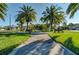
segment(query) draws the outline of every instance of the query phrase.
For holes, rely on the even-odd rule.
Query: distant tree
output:
[[[20,31],[24,31],[23,30],[24,19],[19,17],[20,15],[18,13],[16,21],[16,23],[17,21],[20,28]]]
[[[63,24],[62,27],[64,30],[68,29],[67,21],[65,19],[62,24]]]
[[[74,24],[73,23],[69,23],[68,26],[74,26]]]

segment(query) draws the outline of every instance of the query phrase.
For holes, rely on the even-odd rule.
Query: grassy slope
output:
[[[78,32],[64,31],[66,32],[62,33],[56,33],[50,32],[49,34],[52,38],[54,40],[57,42],[61,43],[62,44],[66,47],[69,48],[69,49],[77,54],[79,54],[79,32]]]
[[[4,55],[9,53],[10,52],[16,47],[20,44],[27,40],[30,36],[29,34],[18,34],[14,33],[13,35],[13,33],[9,34],[5,34],[4,33],[0,34],[0,54],[4,54]]]

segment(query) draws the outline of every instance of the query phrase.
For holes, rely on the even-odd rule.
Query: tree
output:
[[[64,30],[68,30],[68,28],[67,21],[65,19],[62,24],[62,29]]]
[[[43,11],[42,15],[43,13],[43,18],[42,16],[41,21],[49,23],[51,29],[49,30],[52,30],[52,25],[55,27],[56,27],[56,24],[60,24],[64,19],[64,12],[63,12],[61,7],[58,7],[54,5],[49,6],[51,7],[47,7],[45,11]],[[55,29],[55,28],[54,28],[54,29]]]
[[[73,23],[69,23],[68,26],[70,28],[74,27],[75,25]]]
[[[0,19],[4,20],[5,14],[6,16],[7,6],[8,8],[7,4],[3,3],[0,3]]]
[[[71,3],[70,5],[69,3],[68,9],[67,7],[66,13],[70,15],[70,17],[71,19],[74,15],[79,9],[79,3]]]
[[[23,18],[20,18],[21,16],[19,14],[17,16],[16,22],[19,22],[18,26],[19,25],[20,28],[20,31],[23,31],[23,24],[24,24],[24,19]],[[20,17],[19,17],[20,16]]]
[[[48,27],[47,30],[49,30],[49,24],[49,20],[45,18],[47,17],[43,16],[43,18],[42,16],[40,20],[44,23],[46,23],[45,26],[46,27]],[[45,30],[46,30],[47,29],[45,29]]]
[[[17,20],[21,21],[20,20],[25,22],[23,23],[27,23],[27,27],[26,30],[28,30],[28,26],[29,22],[31,22],[35,20],[36,20],[36,13],[34,9],[30,6],[28,6],[22,5],[24,6],[20,8],[20,11],[18,11],[18,17],[16,18],[20,18]]]

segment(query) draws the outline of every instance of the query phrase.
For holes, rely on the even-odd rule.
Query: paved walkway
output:
[[[31,38],[29,39],[27,40],[29,41],[27,41],[19,46],[20,47],[15,48],[10,54],[11,55],[74,55],[74,53],[73,53],[69,50],[60,44],[56,43],[57,42],[52,42],[52,41],[49,36],[45,33],[38,34],[34,33],[31,34],[33,34]]]

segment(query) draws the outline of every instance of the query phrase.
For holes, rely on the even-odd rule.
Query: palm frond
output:
[[[70,5],[69,3],[68,9],[67,7],[66,13],[70,15],[70,18],[72,18],[77,10],[79,9],[79,3],[71,3]]]
[[[6,16],[7,6],[8,8],[7,4],[3,3],[0,3],[0,19],[4,20],[5,14]]]

